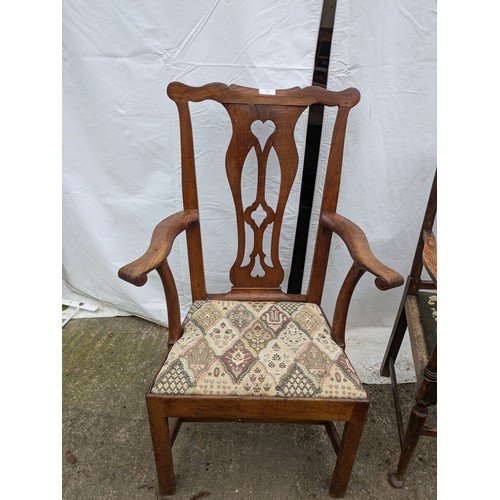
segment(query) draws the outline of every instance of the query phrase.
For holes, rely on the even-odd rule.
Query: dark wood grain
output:
[[[405,315],[405,305],[407,301],[407,296],[411,295],[416,296],[421,289],[430,290],[436,290],[437,282],[429,281],[422,278],[423,265],[424,236],[426,232],[432,231],[437,212],[437,171],[436,169],[432,183],[415,251],[410,273],[407,278],[405,287],[397,315],[383,359],[380,371],[381,375],[387,377],[389,376],[389,363],[391,358],[394,362],[397,357],[406,331],[407,321]],[[437,262],[437,247],[435,261]],[[435,273],[437,278],[437,267]]]
[[[380,372],[384,376],[390,375],[393,390],[397,424],[401,447],[397,470],[389,476],[390,484],[396,488],[403,488],[409,465],[421,435],[437,437],[437,428],[426,427],[429,406],[437,404],[437,345],[429,352],[417,297],[421,290],[437,290],[437,244],[435,236],[432,231],[437,212],[437,170],[436,170],[430,192],[418,240],[410,273],[407,279],[399,308],[383,360]],[[417,378],[415,404],[409,416],[407,426],[405,431],[402,415],[396,374],[394,366],[406,331],[408,329],[414,365]],[[421,279],[424,266],[428,272],[432,281]]]

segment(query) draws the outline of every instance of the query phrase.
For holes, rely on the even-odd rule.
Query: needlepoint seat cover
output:
[[[428,356],[437,344],[437,293],[431,293],[419,292],[417,295],[417,302],[425,340]]]
[[[155,381],[152,392],[158,394],[178,395],[195,394],[204,395],[336,398],[349,399],[366,399],[366,394],[350,362],[344,352],[331,338],[329,326],[321,310],[316,304],[295,302],[255,302],[208,300],[194,302],[186,318],[183,335],[173,346]]]

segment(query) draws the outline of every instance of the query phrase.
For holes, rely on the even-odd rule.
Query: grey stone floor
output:
[[[166,329],[135,317],[115,317],[91,319],[73,319],[63,328],[63,354],[62,491],[64,500],[105,499],[157,499],[155,470],[144,396],[165,355]],[[181,500],[218,499],[327,499],[329,484],[335,461],[335,455],[323,427],[298,425],[225,423],[183,423],[173,449],[177,486],[176,498]],[[436,439],[421,437],[410,468],[405,488],[394,490],[387,481],[388,474],[396,468],[399,447],[390,384],[364,385],[372,400],[369,415],[346,497],[350,499],[432,499],[437,497],[437,474]],[[411,409],[414,384],[401,384],[401,394],[405,415]]]

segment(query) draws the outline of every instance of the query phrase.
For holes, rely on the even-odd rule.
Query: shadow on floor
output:
[[[63,330],[63,417],[62,484],[63,500],[156,499],[156,477],[144,396],[165,355],[166,329],[135,317],[106,318],[71,320]],[[335,461],[335,455],[323,427],[284,424],[198,423],[183,423],[173,449],[174,462],[176,469],[177,492],[174,498],[182,500],[219,499],[327,499],[330,479]],[[346,498],[355,499],[432,499],[437,497],[436,461],[436,440],[422,436],[410,467],[406,486],[400,490],[392,489],[386,478],[396,467],[399,448],[390,384],[364,385],[372,401],[368,418]],[[402,384],[401,389],[402,406],[406,416],[413,403],[413,384]]]

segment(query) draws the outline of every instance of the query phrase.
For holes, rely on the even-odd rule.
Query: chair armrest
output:
[[[344,241],[356,267],[360,268],[367,271],[376,276],[375,285],[381,290],[386,290],[400,286],[404,283],[404,279],[402,275],[388,267],[378,260],[374,255],[370,247],[366,236],[362,230],[354,223],[342,216],[334,212],[322,212],[320,218],[320,224],[327,229],[335,233]]]
[[[122,267],[118,272],[120,278],[136,286],[143,286],[147,281],[147,274],[162,265],[170,252],[175,239],[179,234],[190,226],[198,222],[198,210],[194,209],[182,211],[170,216],[159,223],[154,229],[149,247],[145,253],[139,258],[132,262]]]
[[[433,232],[431,231],[424,230],[423,233],[424,246],[422,254],[423,263],[431,278],[437,287],[437,244],[435,236]]]

